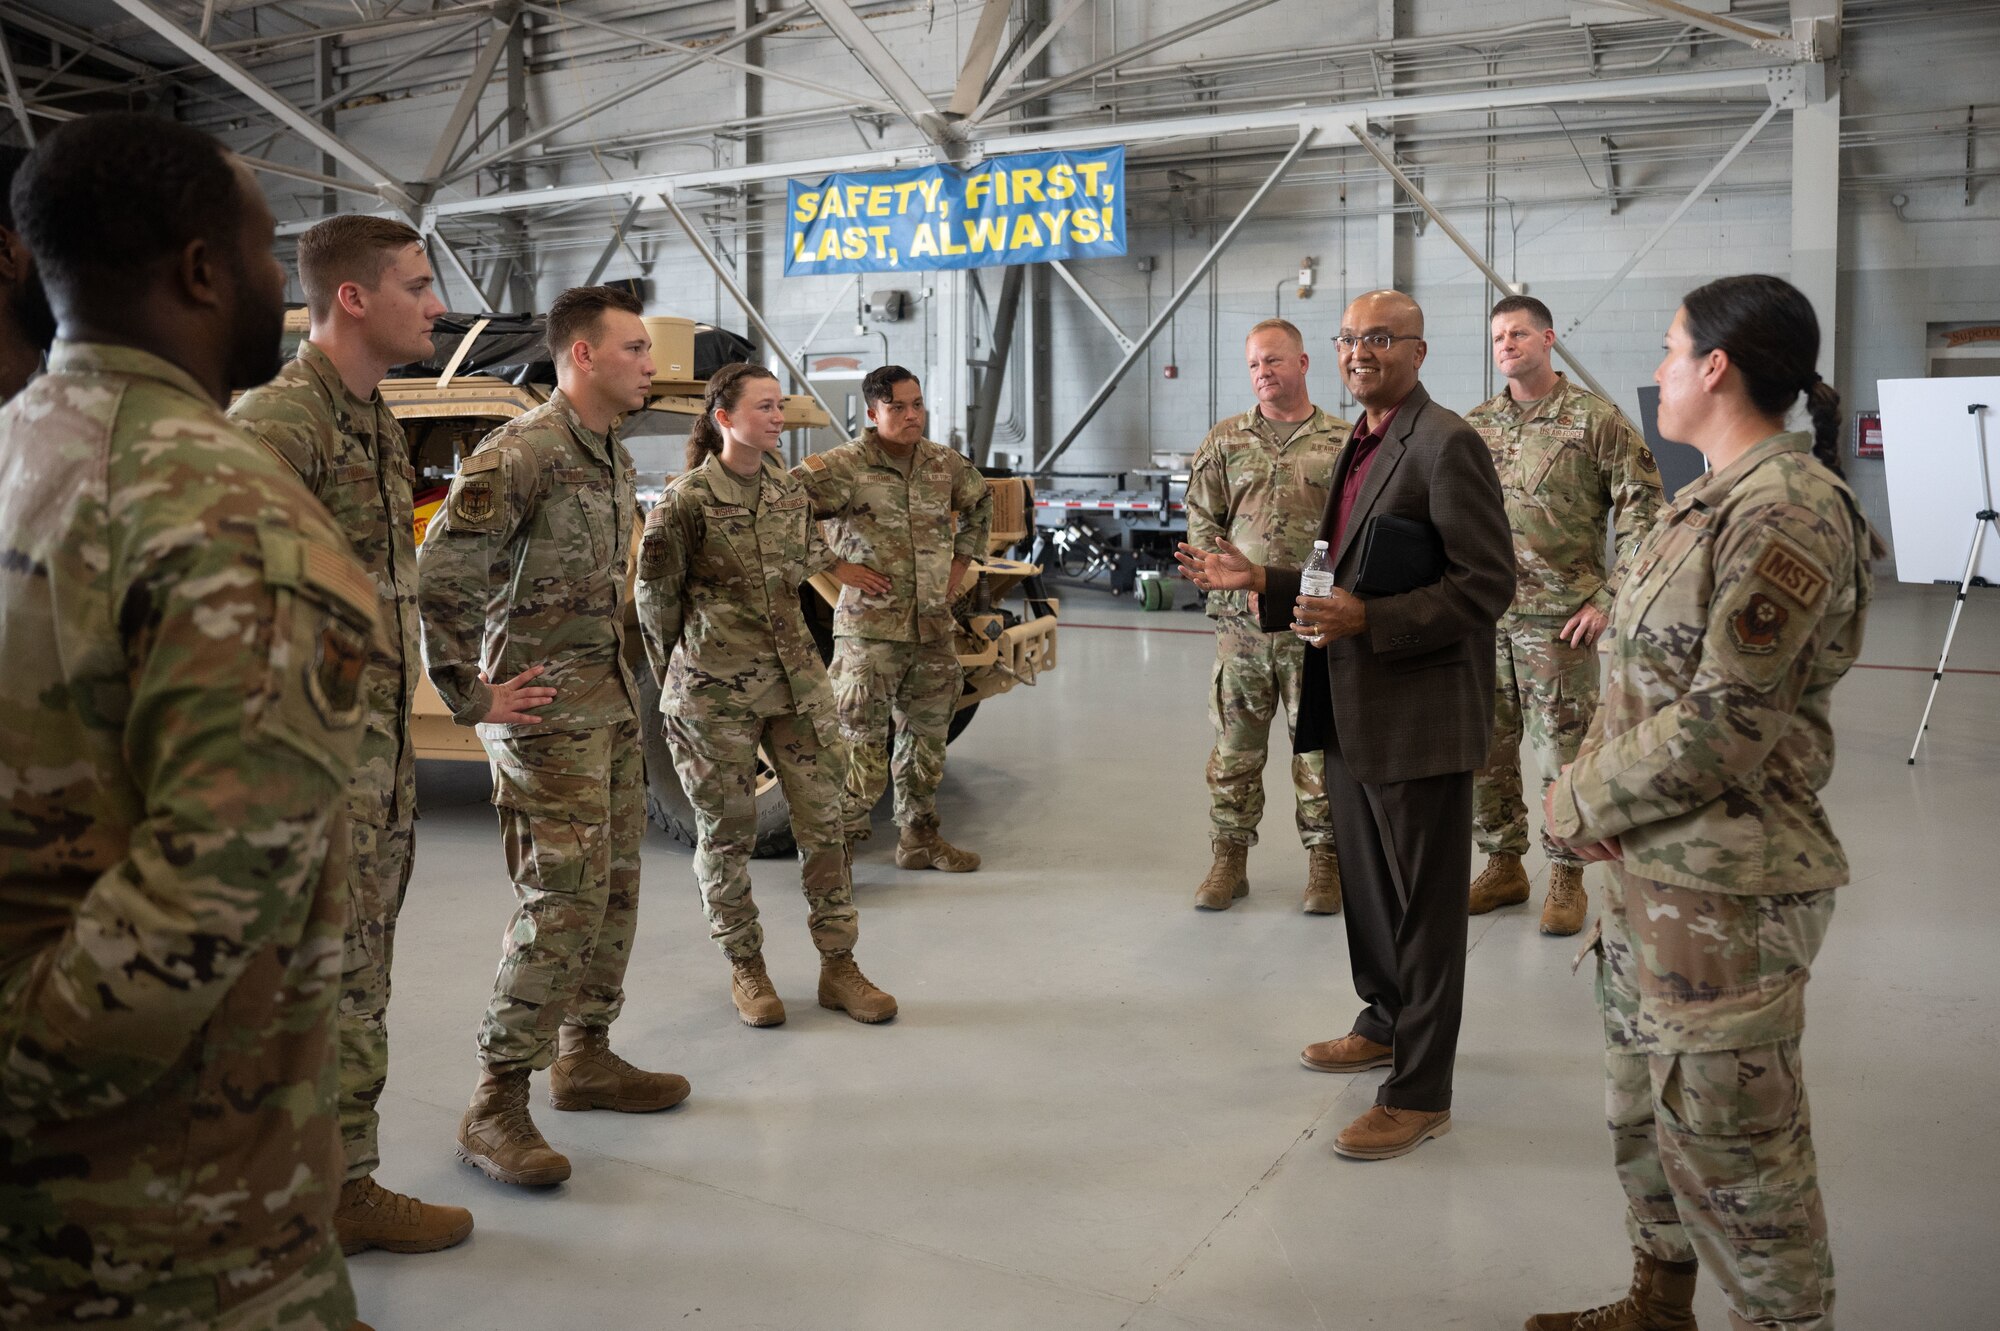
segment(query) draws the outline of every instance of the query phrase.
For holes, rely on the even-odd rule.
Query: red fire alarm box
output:
[[[1883,445],[1881,416],[1879,412],[1857,412],[1854,418],[1855,436],[1855,455],[1859,458],[1881,458],[1883,454]]]

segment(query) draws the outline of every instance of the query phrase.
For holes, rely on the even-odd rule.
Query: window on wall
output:
[[[2000,318],[1982,322],[1931,323],[1927,335],[1927,377],[1979,377],[2000,376]]]

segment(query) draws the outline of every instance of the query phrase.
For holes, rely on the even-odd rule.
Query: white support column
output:
[[[1840,178],[1840,125],[1841,103],[1838,58],[1824,66],[1824,96],[1809,91],[1807,103],[1793,111],[1791,261],[1790,280],[1810,299],[1822,329],[1818,372],[1829,380],[1834,377],[1836,340],[1840,323],[1837,299]],[[1790,0],[1795,31],[1804,22],[1830,21],[1836,30],[1841,18],[1842,0]]]
[[[1410,284],[1409,275],[1401,261],[1398,250],[1398,221],[1395,211],[1398,192],[1397,182],[1385,173],[1380,182],[1381,208],[1376,220],[1376,249],[1375,270],[1379,288],[1407,290]],[[1393,41],[1396,36],[1397,0],[1376,0],[1377,18],[1377,38],[1384,42]],[[1379,94],[1386,99],[1394,96],[1394,75],[1384,81]],[[1395,137],[1386,133],[1379,142],[1392,156],[1395,151]]]

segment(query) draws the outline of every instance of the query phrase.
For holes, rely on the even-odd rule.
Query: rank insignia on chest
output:
[[[492,516],[494,509],[493,486],[488,479],[462,481],[452,502],[452,509],[454,516],[467,522],[475,523],[484,522]]]
[[[1730,621],[1731,635],[1737,648],[1743,652],[1762,655],[1773,652],[1791,613],[1771,597],[1755,592]]]
[[[321,627],[316,638],[314,657],[308,679],[312,700],[323,718],[329,725],[344,726],[356,720],[360,699],[360,684],[366,660],[366,648],[361,638],[341,623],[331,620]]]

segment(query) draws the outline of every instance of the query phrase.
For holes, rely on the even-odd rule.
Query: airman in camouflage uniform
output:
[[[1509,380],[1507,388],[1465,416],[1489,446],[1503,485],[1519,578],[1514,602],[1497,627],[1495,733],[1488,764],[1474,775],[1475,840],[1489,862],[1470,888],[1469,911],[1475,915],[1527,900],[1531,889],[1521,860],[1529,844],[1520,757],[1524,733],[1541,769],[1543,789],[1576,754],[1597,700],[1598,670],[1594,641],[1641,539],[1658,511],[1663,485],[1651,452],[1618,408],[1550,368],[1548,345],[1555,337],[1540,301],[1510,296],[1494,307],[1494,357]],[[1545,833],[1542,844],[1552,869],[1540,927],[1546,934],[1569,935],[1579,931],[1589,910],[1580,861]],[[1616,565],[1605,570],[1606,518],[1615,534]]]
[[[372,1183],[379,1159],[377,1108],[388,1073],[387,1013],[396,920],[411,876],[415,812],[415,756],[410,740],[410,710],[421,668],[411,462],[403,431],[378,393],[357,397],[328,353],[308,339],[273,381],[246,394],[231,408],[231,419],[287,462],[326,507],[376,586],[382,629],[362,677],[367,713],[360,753],[347,793],[351,881],[340,1015],[341,1120],[347,1179],[339,1222],[348,1252],[373,1246],[414,1253],[452,1246],[469,1234],[473,1219],[463,1208],[428,1205]],[[419,240],[412,234],[406,263],[430,276]],[[382,219],[341,218],[313,231],[385,224]],[[430,318],[444,308],[426,289]]]
[[[1734,1327],[1830,1328],[1833,1276],[1800,1060],[1805,983],[1833,912],[1833,889],[1848,881],[1847,860],[1816,795],[1832,774],[1831,692],[1858,656],[1870,593],[1871,533],[1847,484],[1811,456],[1811,436],[1784,432],[1761,441],[1681,492],[1649,534],[1619,592],[1606,645],[1606,691],[1578,757],[1545,797],[1552,831],[1588,858],[1611,860],[1614,880],[1597,928],[1597,993],[1606,1031],[1608,1119],[1640,1272],[1629,1302],[1685,1308],[1699,1258],[1722,1283]],[[1530,1320],[1531,1331],[1559,1331],[1581,1323],[1568,1313]],[[1591,1326],[1693,1326],[1688,1320],[1592,1321]],[[1812,346],[1800,345],[1796,355],[1810,368]],[[1669,335],[1670,362],[1684,346]]]
[[[552,1065],[551,1104],[560,1109],[661,1110],[685,1098],[689,1085],[677,1075],[641,1073],[608,1052],[608,1031],[622,1007],[624,978],[636,925],[644,818],[644,775],[633,679],[624,654],[624,626],[637,513],[633,463],[615,428],[592,430],[572,395],[610,392],[568,361],[566,327],[613,347],[635,328],[643,370],[626,367],[640,405],[653,370],[636,310],[607,302],[596,327],[567,313],[561,297],[548,317],[562,385],[547,402],[492,432],[464,459],[419,553],[420,601],[430,678],[460,724],[475,724],[489,755],[504,847],[518,903],[503,940],[503,956],[477,1042],[484,1074],[460,1131],[460,1156],[500,1182],[542,1185],[568,1177],[568,1161],[545,1143],[525,1112],[528,1073]],[[546,668],[538,682],[557,691],[532,719],[487,723],[495,679],[514,679],[537,664]],[[599,1087],[584,1065],[602,1064],[615,1087]]]
[[[1302,567],[1310,557],[1326,505],[1331,475],[1350,423],[1310,404],[1304,395],[1305,355],[1292,325],[1274,320],[1258,326],[1247,339],[1254,388],[1262,399],[1296,382],[1296,394],[1307,415],[1290,421],[1266,417],[1263,405],[1215,424],[1193,457],[1186,497],[1189,543],[1206,550],[1227,539],[1255,563]],[[1206,910],[1227,909],[1248,885],[1242,868],[1265,808],[1263,782],[1271,724],[1282,708],[1289,735],[1296,722],[1306,645],[1293,632],[1264,633],[1243,591],[1214,591],[1207,595],[1206,612],[1214,622],[1217,650],[1209,697],[1209,718],[1218,738],[1206,768],[1211,804],[1211,838],[1218,866],[1204,880],[1195,903]],[[1336,913],[1341,903],[1333,827],[1324,787],[1324,754],[1316,750],[1291,758],[1296,826],[1312,862],[1304,909],[1311,913]]]
[[[806,459],[794,472],[807,488],[816,517],[827,520],[830,544],[838,561],[874,573],[874,579],[845,585],[835,608],[832,683],[842,731],[849,750],[847,819],[852,840],[865,839],[871,812],[893,774],[898,866],[959,872],[977,869],[979,857],[941,839],[934,797],[943,775],[950,721],[962,689],[951,603],[971,566],[986,556],[993,506],[989,488],[975,466],[950,449],[922,437],[924,419],[920,383],[901,367],[883,367],[863,383],[871,424],[857,439]],[[908,440],[884,438],[884,425]],[[887,745],[893,723],[893,759]]]
[[[652,667],[662,683],[664,726],[683,788],[696,813],[698,840],[694,869],[712,936],[732,965],[732,998],[743,1021],[753,1026],[777,1025],[786,1017],[762,959],[764,937],[748,871],[756,830],[755,790],[758,752],[762,747],[789,801],[811,934],[826,971],[850,969],[859,927],[843,830],[845,756],[825,668],[799,606],[800,584],[833,563],[800,483],[769,453],[751,453],[758,472],[739,476],[716,452],[676,479],[646,519],[637,592],[639,619]],[[852,1004],[832,1001],[823,977],[821,1000],[869,1023],[888,1019],[897,1011],[893,999],[877,990]],[[778,386],[767,374],[746,367],[737,394]]]
[[[100,329],[120,342],[58,341],[46,372],[0,412],[0,993],[0,1325],[348,1330],[356,1309],[332,1223],[340,1164],[334,1051],[345,896],[340,801],[366,712],[360,684],[376,626],[374,589],[319,506],[280,462],[229,424],[220,407],[231,387],[260,381],[275,368],[284,275],[270,251],[274,222],[250,173],[197,130],[148,117],[121,114],[72,120],[45,137],[16,180],[15,205],[64,324]],[[201,291],[206,272],[226,263],[235,282]]]

